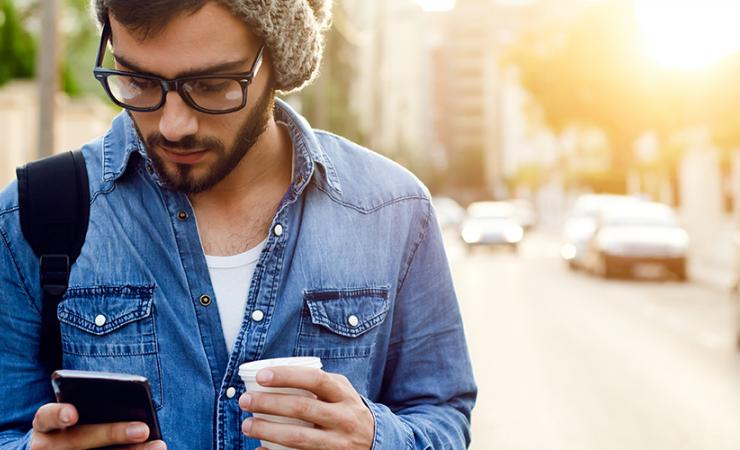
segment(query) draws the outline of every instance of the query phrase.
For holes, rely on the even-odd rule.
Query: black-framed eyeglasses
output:
[[[93,73],[114,103],[129,110],[139,112],[149,112],[156,111],[164,105],[168,91],[177,91],[181,97],[189,106],[198,111],[210,114],[225,114],[237,111],[246,106],[248,88],[261,67],[264,49],[264,45],[261,46],[250,70],[244,73],[203,75],[190,76],[173,79],[166,79],[153,75],[102,68],[105,51],[111,36],[110,24],[106,21],[104,25],[99,48]]]

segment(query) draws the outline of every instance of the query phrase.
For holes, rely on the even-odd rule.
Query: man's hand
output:
[[[47,449],[62,450],[81,450],[97,448],[115,445],[123,445],[126,447],[115,447],[131,450],[166,450],[166,444],[162,441],[145,442],[149,434],[148,425],[139,422],[76,426],[79,416],[75,407],[69,404],[51,403],[43,406],[37,410],[33,423],[33,430],[30,446],[30,450],[43,450]]]
[[[374,434],[374,417],[347,378],[338,374],[330,374],[319,369],[282,366],[264,369],[257,374],[257,382],[264,387],[294,388],[303,389],[315,394],[317,399],[303,397],[292,395],[251,392],[242,395],[239,402],[240,407],[246,411],[294,418],[315,424],[315,429],[294,425],[279,424],[253,418],[245,420],[241,429],[247,436],[301,450],[369,450],[372,446]]]

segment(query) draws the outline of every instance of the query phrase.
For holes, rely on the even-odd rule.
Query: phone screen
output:
[[[77,408],[79,415],[79,424],[94,424],[136,421],[145,422],[149,427],[150,431],[149,440],[157,440],[161,438],[157,417],[153,404],[148,380],[144,377],[126,374],[69,370],[57,370],[52,375],[52,385],[58,402],[72,404]]]

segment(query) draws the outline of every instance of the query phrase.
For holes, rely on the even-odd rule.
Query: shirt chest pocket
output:
[[[367,357],[372,353],[377,339],[377,329],[389,313],[388,287],[379,288],[337,289],[309,290],[304,292],[304,306],[300,324],[295,354],[299,356],[318,356],[323,359]]]
[[[71,369],[127,373],[144,376],[149,380],[155,405],[158,409],[162,407],[162,387],[154,313],[153,286],[105,286],[86,288],[69,288],[57,310],[61,329],[64,368]]]

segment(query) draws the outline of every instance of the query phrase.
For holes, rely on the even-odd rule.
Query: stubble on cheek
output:
[[[135,118],[129,112],[139,136],[145,144],[146,151],[160,177],[171,189],[186,193],[196,193],[208,190],[231,173],[266,129],[274,106],[275,97],[273,91],[264,91],[251,111],[240,121],[236,120],[223,127],[222,135],[234,136],[228,146],[220,139],[213,136],[187,136],[176,143],[168,141],[157,131],[150,132],[145,140]],[[170,148],[187,150],[198,149],[208,149],[209,153],[202,162],[194,165],[180,164],[165,161],[160,144]],[[152,129],[157,130],[155,123]]]

